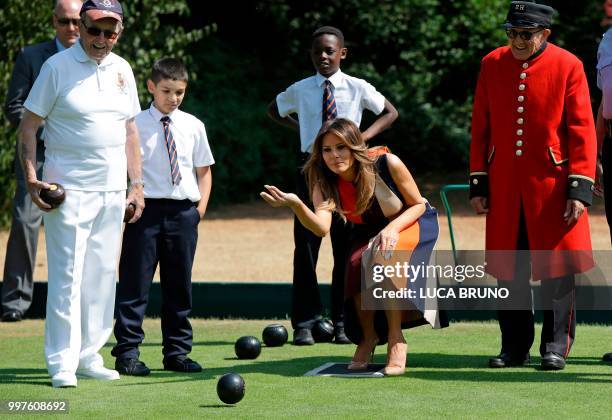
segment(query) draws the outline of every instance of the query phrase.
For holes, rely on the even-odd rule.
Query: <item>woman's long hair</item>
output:
[[[333,134],[339,137],[351,151],[354,161],[355,178],[353,182],[356,189],[356,207],[353,214],[360,215],[367,209],[374,194],[375,180],[375,173],[374,160],[368,156],[368,149],[358,127],[351,121],[341,118],[324,122],[314,142],[311,156],[302,169],[305,174],[311,197],[315,186],[319,187],[322,193],[324,201],[324,208],[338,212],[344,219],[346,212],[342,208],[337,185],[338,176],[327,167],[322,155],[323,138],[328,134]]]

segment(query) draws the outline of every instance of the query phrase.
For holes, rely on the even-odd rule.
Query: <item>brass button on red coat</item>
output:
[[[526,87],[525,84],[520,84],[519,86],[519,90],[522,91],[524,91]]]
[[[518,136],[522,136],[523,135],[523,131],[522,129],[518,129],[516,132],[516,133]]]
[[[522,67],[524,68],[522,69],[527,69],[529,65],[527,64],[529,63],[523,63]]]
[[[521,147],[523,144],[522,140],[518,140],[516,143],[516,146]]]
[[[524,119],[522,118],[518,118],[517,121],[518,124],[521,125],[524,123]]]
[[[517,112],[519,113],[523,113],[524,111],[524,107],[521,106],[517,108]]]
[[[519,150],[516,150],[516,156],[522,156],[523,153],[521,149],[517,149]]]
[[[523,102],[525,98],[523,97],[525,96],[520,95],[522,96],[518,96],[518,98],[517,98],[519,102]]]
[[[527,74],[523,72],[523,73],[520,74],[520,78],[523,79],[525,79],[527,76]]]

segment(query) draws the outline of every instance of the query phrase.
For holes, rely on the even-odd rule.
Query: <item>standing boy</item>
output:
[[[138,222],[126,225],[119,267],[119,279],[117,305],[117,317],[114,332],[117,342],[111,353],[116,357],[116,369],[122,374],[140,376],[148,375],[150,371],[139,359],[138,347],[145,337],[142,328],[151,283],[158,263],[160,264],[160,278],[163,299],[161,321],[163,340],[164,369],[182,372],[198,372],[202,370],[199,364],[186,356],[192,349],[192,330],[188,317],[192,307],[191,282],[192,267],[198,236],[198,224],[205,214],[212,184],[211,166],[214,162],[203,123],[193,116],[178,109],[184,97],[188,80],[187,71],[181,62],[172,58],[162,58],[153,65],[151,77],[147,82],[147,88],[154,98],[151,107],[136,116],[136,123],[141,137],[145,203],[147,208]]]
[[[311,58],[317,73],[290,86],[268,106],[268,115],[277,122],[299,131],[301,143],[300,160],[302,164],[308,159],[316,135],[324,121],[335,118],[347,118],[359,126],[363,111],[367,109],[380,116],[362,135],[366,141],[388,128],[399,115],[393,105],[371,85],[365,81],[345,74],[340,69],[340,63],[347,55],[342,32],[338,29],[330,26],[322,26],[312,34]],[[321,318],[322,306],[317,283],[316,266],[321,239],[302,226],[297,217],[294,221],[294,254],[292,322],[295,345],[314,345],[311,329],[317,320]],[[350,343],[344,332],[342,309],[347,234],[345,225],[340,217],[335,217],[331,229],[331,237],[334,259],[332,279],[332,320],[334,324],[334,341],[340,344]],[[309,195],[304,176],[300,169],[297,175],[297,193],[304,202],[310,202]],[[298,119],[293,118],[290,114],[297,114]]]

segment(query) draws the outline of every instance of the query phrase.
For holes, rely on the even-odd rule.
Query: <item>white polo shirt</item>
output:
[[[28,110],[45,119],[45,160],[42,178],[48,182],[58,182],[68,189],[91,191],[117,191],[126,189],[127,160],[125,151],[126,135],[126,121],[140,112],[137,90],[132,70],[128,62],[111,52],[99,65],[86,54],[79,41],[73,46],[52,56],[44,63],[24,105]]]
[[[174,139],[178,157],[179,168],[182,179],[178,186],[172,185],[170,163],[161,119],[164,115],[152,103],[150,108],[139,113],[136,117],[136,123],[140,134],[142,157],[142,168],[144,183],[144,198],[163,198],[181,200],[188,199],[194,202],[199,201],[201,197],[198,186],[196,168],[214,165],[214,160],[209,145],[204,125],[199,119],[178,109],[167,115],[171,121],[169,127]]]
[[[315,75],[297,82],[292,85],[285,91],[277,95],[276,102],[280,116],[285,117],[294,112],[298,115],[300,131],[301,147],[301,152],[310,152],[315,139],[322,125],[322,108],[325,77],[318,73]],[[385,103],[385,97],[370,84],[364,80],[347,75],[339,70],[329,78],[332,85],[337,108],[338,118],[345,118],[353,121],[358,127],[361,121],[363,110],[367,109],[378,115],[383,111]]]
[[[603,117],[606,119],[612,119],[612,28],[606,31],[599,45],[597,55],[597,86],[602,90],[603,96]]]

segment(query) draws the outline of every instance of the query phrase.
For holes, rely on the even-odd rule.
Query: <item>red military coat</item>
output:
[[[583,201],[590,205],[596,160],[596,138],[588,87],[582,64],[579,59],[564,49],[549,43],[540,54],[528,61],[519,61],[514,58],[509,47],[498,48],[483,58],[474,101],[470,155],[471,187],[484,187],[488,181],[489,210],[486,223],[486,250],[516,250],[521,208],[524,215],[530,251],[563,251],[568,250],[573,252],[532,253],[532,271],[534,279],[551,278],[585,271],[593,267],[588,219],[586,211],[573,226],[568,226],[563,217],[568,198],[581,198],[587,196]],[[513,263],[488,258],[488,271],[497,278],[508,279],[513,275]],[[539,260],[536,254],[547,254],[547,259]]]

